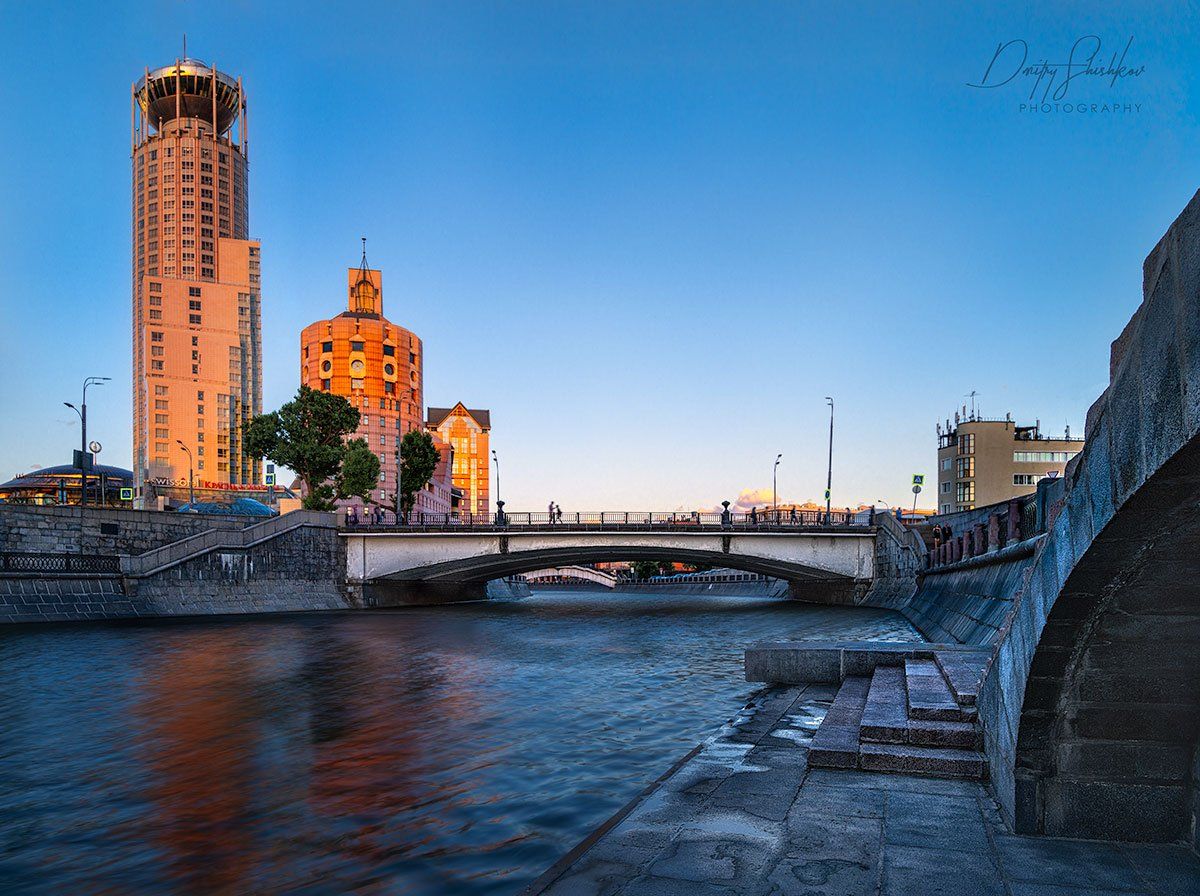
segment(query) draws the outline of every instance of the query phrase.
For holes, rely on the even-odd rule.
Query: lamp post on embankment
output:
[[[193,468],[193,459],[191,449],[181,441],[177,439],[177,444],[184,450],[188,457],[189,461],[189,474],[188,478],[189,490],[189,502],[192,512],[195,512]]]
[[[777,495],[777,470],[783,454],[779,453],[774,461],[773,472],[773,496],[772,505],[773,515],[777,524],[778,522]]]
[[[826,525],[829,525],[831,521],[831,491],[832,469],[833,436],[834,426],[834,401],[832,397],[826,396],[830,412],[829,445],[827,479],[827,486],[825,491],[826,507]]]
[[[89,376],[85,380],[83,385],[81,406],[77,407],[68,401],[63,404],[75,411],[81,418],[81,446],[79,456],[79,460],[81,492],[80,502],[81,506],[87,505],[87,471],[90,466],[88,462],[87,420],[87,407],[86,400],[87,390],[90,385],[101,385],[112,379],[108,377]]]

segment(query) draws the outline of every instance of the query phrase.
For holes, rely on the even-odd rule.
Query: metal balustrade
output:
[[[118,556],[99,555],[31,553],[17,552],[0,552],[0,572],[9,573],[33,573],[44,575],[120,574],[120,560]]]
[[[852,510],[834,511],[828,515],[823,511],[768,511],[754,513],[617,511],[591,512],[524,512],[480,513],[462,512],[440,513],[414,512],[398,523],[347,519],[345,529],[379,531],[455,531],[513,529],[519,530],[572,531],[617,530],[658,531],[714,530],[787,531],[852,527],[867,528],[875,524],[869,515],[862,519]]]

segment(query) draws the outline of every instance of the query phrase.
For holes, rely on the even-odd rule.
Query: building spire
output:
[[[362,236],[362,257],[357,279],[351,291],[351,309],[357,313],[381,313],[379,298],[379,292],[371,276],[366,254],[366,237]]]

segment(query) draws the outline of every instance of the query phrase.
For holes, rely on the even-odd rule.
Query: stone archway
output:
[[[1021,712],[1016,761],[1017,824],[1020,832],[1103,839],[1167,841],[1193,836],[1197,745],[1200,732],[1200,439],[1195,439],[1159,470],[1125,503],[1076,563],[1050,611],[1031,664]]]

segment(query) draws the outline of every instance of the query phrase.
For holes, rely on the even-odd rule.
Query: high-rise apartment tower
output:
[[[151,72],[148,68],[131,89],[133,216],[133,466],[137,485],[185,483],[191,468],[198,488],[217,488],[261,482],[260,460],[242,453],[242,424],[261,411],[260,244],[248,238],[248,146],[247,101],[241,81],[195,59],[185,58]]]

